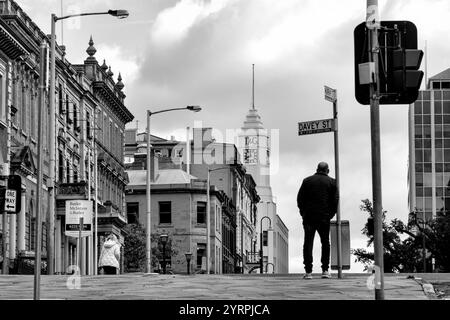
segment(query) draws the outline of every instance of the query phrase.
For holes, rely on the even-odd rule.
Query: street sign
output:
[[[304,135],[320,133],[326,132],[330,132],[335,130],[335,119],[326,119],[322,120],[317,120],[305,122],[299,122],[298,125],[298,135]]]
[[[88,200],[66,200],[66,214],[65,218],[66,222],[65,229],[65,235],[73,237],[79,237],[80,225],[80,218],[83,218],[83,230],[81,230],[81,237],[92,236],[92,203]]]
[[[4,211],[4,212],[11,213],[15,213],[16,209],[16,200],[17,194],[15,190],[10,189],[6,189],[5,192]]]
[[[17,175],[11,175],[9,176],[0,176],[0,213],[5,212],[11,214],[18,214],[21,210],[21,177]]]
[[[327,100],[334,103],[335,101],[336,103],[336,90],[326,86],[324,86],[325,98]]]

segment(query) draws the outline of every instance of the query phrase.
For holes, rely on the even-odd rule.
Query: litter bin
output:
[[[343,270],[350,270],[350,237],[349,220],[341,220],[341,261]],[[333,220],[330,225],[330,231],[331,253],[331,270],[338,270],[337,253],[337,221]]]

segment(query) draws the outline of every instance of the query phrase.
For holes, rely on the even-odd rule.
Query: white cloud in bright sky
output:
[[[329,134],[299,137],[296,132],[297,122],[331,117],[332,105],[323,99],[323,85],[337,88],[339,103],[341,205],[342,219],[350,221],[352,248],[365,247],[365,239],[361,232],[367,217],[359,211],[360,199],[372,198],[369,107],[358,104],[354,98],[353,29],[365,19],[366,0],[160,0],[98,1],[84,1],[86,11],[122,8],[130,11],[129,19],[119,20],[109,17],[85,18],[78,30],[65,30],[64,39],[70,63],[81,63],[87,56],[85,52],[91,33],[95,42],[97,59],[101,64],[104,58],[111,65],[116,77],[121,70],[127,92],[126,104],[137,119],[145,119],[146,109],[197,104],[203,106],[202,112],[194,114],[163,114],[152,122],[152,133],[168,138],[174,132],[182,138],[186,126],[192,126],[195,120],[223,131],[241,127],[251,102],[251,64],[255,63],[255,82],[256,106],[267,129],[280,129],[280,171],[271,178],[273,192],[277,199],[278,212],[290,231],[289,251],[291,272],[303,272],[302,257],[303,233],[295,199],[302,178],[313,173],[319,161],[327,161],[331,167],[330,175],[334,176],[333,137]],[[383,206],[388,212],[387,218],[407,220],[407,168],[408,146],[407,106],[381,106],[381,139]],[[381,20],[410,20],[418,27],[419,47],[423,48],[426,39],[428,44],[428,77],[450,67],[450,45],[447,40],[450,27],[450,2],[446,0],[379,0]],[[59,0],[19,0],[29,15],[45,32],[49,33],[50,14],[41,9],[43,5],[59,11]],[[320,244],[316,238],[315,249],[315,272],[320,268]],[[362,267],[352,262],[352,271],[362,271]],[[75,3],[64,0],[66,6]],[[145,129],[142,120],[139,128]]]

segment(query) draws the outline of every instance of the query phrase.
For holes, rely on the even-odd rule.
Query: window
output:
[[[138,224],[139,222],[139,203],[133,202],[132,204],[131,202],[126,204],[126,208],[127,212],[128,223],[133,224],[133,223]]]
[[[70,164],[69,160],[66,160],[66,182],[69,183],[70,183]]]
[[[6,122],[6,93],[5,88],[6,90],[6,84],[4,74],[4,70],[5,72],[3,65],[0,64],[0,121]]]
[[[165,224],[169,224],[172,222],[171,219],[171,202],[159,202],[159,215],[160,219],[159,223],[162,224],[167,223]]]
[[[63,103],[63,88],[61,83],[59,84],[58,95],[59,110],[59,114],[62,116],[64,112]]]
[[[440,82],[432,82],[432,88],[435,89],[440,89]]]
[[[74,162],[73,169],[73,183],[77,183],[78,181],[78,167]]]
[[[441,88],[444,89],[450,89],[450,82],[446,81],[445,81],[441,83]]]
[[[197,269],[201,269],[203,264],[203,260],[205,260],[205,265],[206,263],[206,244],[200,243],[198,243],[197,246],[196,265]],[[205,259],[202,258],[205,257]],[[205,267],[206,269],[206,264]]]
[[[90,116],[89,112],[86,112],[86,133],[88,140],[91,136],[91,129]],[[74,120],[75,121],[75,125],[76,125],[76,121]]]
[[[202,224],[206,223],[206,211],[207,207],[206,202],[197,202],[197,223]]]
[[[66,94],[65,104],[66,120],[67,123],[71,123],[70,113],[69,100],[69,96],[70,95]]]
[[[78,109],[77,104],[74,103],[73,106],[73,122],[74,130],[77,131],[78,131],[77,126],[78,128]]]
[[[59,151],[58,162],[58,168],[59,182],[62,183],[64,182],[64,159],[62,151]]]

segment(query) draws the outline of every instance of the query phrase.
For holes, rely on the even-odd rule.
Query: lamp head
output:
[[[186,109],[187,109],[194,112],[198,112],[202,110],[203,109],[199,106],[187,106]]]
[[[108,14],[109,14],[118,18],[121,19],[127,18],[129,15],[128,11],[126,10],[108,10]]]
[[[168,235],[167,234],[164,234],[160,235],[160,240],[163,245],[167,243],[168,239]]]

